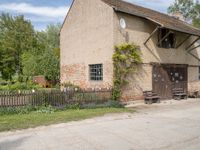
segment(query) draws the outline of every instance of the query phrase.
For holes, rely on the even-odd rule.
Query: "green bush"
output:
[[[41,105],[43,106],[35,106],[37,107],[32,106],[16,107],[10,107],[4,108],[0,108],[0,115],[7,115],[22,114],[29,114],[30,112],[45,113],[53,113],[59,109],[57,109],[55,108],[49,105],[50,106]]]
[[[37,108],[37,113],[45,113],[49,114],[53,113],[57,111],[58,110],[50,105],[47,106],[42,106]]]
[[[115,100],[120,100],[120,99],[122,95],[122,88],[128,84],[129,83],[128,80],[127,81],[129,75],[131,75],[137,71],[137,68],[138,66],[142,61],[140,47],[134,44],[125,43],[117,46],[115,46],[115,51],[112,58],[113,59],[114,73],[113,85],[113,90],[112,99]]]
[[[0,116],[2,115],[6,115],[23,114],[27,114],[31,112],[41,113],[45,113],[49,114],[53,113],[57,111],[66,111],[72,109],[78,110],[79,109],[89,109],[106,108],[124,108],[124,105],[121,104],[117,101],[111,101],[111,100],[104,103],[98,104],[94,102],[93,103],[83,104],[78,103],[72,104],[70,104],[62,108],[57,108],[50,105],[42,104],[44,105],[38,106],[31,106],[18,107],[14,107],[0,108]]]
[[[73,104],[70,104],[65,107],[65,109],[81,109],[81,104],[77,103]]]
[[[12,107],[0,108],[0,115],[7,115],[22,114],[27,114],[33,111],[36,111],[38,109],[35,107],[29,106],[26,106],[22,107]]]
[[[30,82],[26,83],[24,82],[22,83],[18,82],[14,84],[2,85],[0,85],[0,91],[9,91],[24,90],[29,90],[36,89],[40,88],[40,86],[32,83]]]

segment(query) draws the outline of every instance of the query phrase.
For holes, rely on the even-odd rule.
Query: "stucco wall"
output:
[[[61,83],[65,83],[70,82],[77,85],[81,86],[83,88],[106,88],[112,86],[113,67],[112,66],[113,42],[113,9],[101,1],[99,0],[75,0],[68,15],[63,27],[61,31],[60,39],[61,51]],[[94,82],[89,80],[89,64],[103,64],[103,81]]]
[[[123,97],[133,97],[137,98],[141,97],[143,91],[148,90],[152,90],[152,65],[144,65],[153,62],[159,63],[180,64],[184,64],[193,65],[197,67],[188,67],[188,78],[189,82],[193,82],[193,83],[198,81],[198,67],[200,64],[197,60],[186,52],[185,48],[193,42],[191,41],[197,38],[193,36],[178,49],[165,49],[157,47],[157,39],[158,33],[155,33],[153,37],[148,41],[147,46],[144,45],[144,43],[156,27],[156,25],[148,20],[133,16],[124,13],[118,12],[114,14],[114,42],[116,46],[125,42],[134,43],[140,46],[143,62],[144,64],[141,70],[136,73],[129,83],[131,83],[128,88],[124,89]],[[181,42],[188,35],[176,32],[176,39],[177,43]],[[120,26],[119,21],[122,17],[126,22],[126,28],[122,29]],[[200,56],[200,49],[193,51],[193,54]],[[191,90],[191,86],[189,86],[189,90]],[[200,84],[199,87],[200,90]]]
[[[112,57],[114,49],[114,45],[118,45],[126,42],[130,43],[134,43],[140,46],[143,62],[136,73],[128,79],[130,84],[123,89],[123,96],[124,100],[142,99],[142,91],[148,90],[152,90],[152,69],[151,62],[177,64],[189,64],[188,73],[189,82],[193,83],[188,85],[190,90],[192,85],[198,81],[198,67],[200,63],[190,55],[186,53],[185,49],[195,37],[192,37],[178,49],[164,49],[156,47],[157,39],[157,32],[148,42],[146,47],[144,43],[149,36],[156,27],[156,25],[150,21],[141,18],[118,12],[114,12],[112,8],[99,0],[75,0],[73,5],[68,14],[67,18],[61,31],[60,39],[61,53],[61,83],[66,83],[70,82],[84,88],[103,88],[112,87],[113,79],[113,72]],[[90,81],[89,78],[89,64],[103,64],[103,81],[98,82]],[[181,33],[176,33],[177,41],[178,43],[188,35]],[[126,22],[126,28],[122,29],[119,24],[119,18],[124,18]],[[200,50],[192,52],[196,55],[200,57]],[[189,66],[193,65],[193,67]]]

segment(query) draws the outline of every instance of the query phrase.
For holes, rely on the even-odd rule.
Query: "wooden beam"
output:
[[[159,27],[157,26],[155,30],[154,28],[154,30],[150,35],[146,41],[144,43],[145,46],[150,39],[157,31]]]
[[[199,61],[200,61],[200,58],[190,52],[188,52],[188,53]]]
[[[182,44],[188,40],[191,36],[192,35],[188,35],[187,37],[176,46],[176,50],[177,49],[181,46],[182,46]]]
[[[174,33],[170,31],[160,40],[159,39],[158,45],[160,46],[163,40],[168,37],[171,33]]]
[[[200,45],[199,45],[195,47],[190,49],[191,50],[186,51],[189,52],[190,52],[194,50],[199,47],[200,47]]]
[[[196,43],[200,38],[200,37],[196,37],[198,38],[194,40],[186,49],[186,52],[191,46],[192,48],[192,45]]]

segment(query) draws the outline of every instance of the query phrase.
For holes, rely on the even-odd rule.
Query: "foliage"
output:
[[[31,106],[26,106],[24,107],[12,107],[0,108],[0,113],[1,117],[3,115],[8,115],[23,114],[27,114],[33,111],[36,111],[36,108]]]
[[[59,33],[61,25],[59,24],[53,25],[49,25],[46,30],[41,32],[35,31],[30,21],[25,20],[23,16],[12,16],[8,14],[1,14],[0,17],[0,78],[7,80],[13,80],[13,76],[17,76],[17,80],[20,82],[26,81],[31,79],[31,77],[39,75],[43,75],[49,80],[55,83],[59,80],[59,63],[60,59],[59,38]]]
[[[185,20],[193,18],[194,13],[195,15],[194,6],[195,5],[193,1],[194,0],[175,0],[175,1],[168,9],[168,13],[180,12],[183,16]]]
[[[10,91],[25,90],[29,90],[36,89],[40,88],[40,86],[32,83],[30,82],[17,82],[13,84],[11,83],[10,83],[7,85],[0,85],[0,91]]]
[[[14,17],[8,14],[4,14],[0,15],[0,31],[1,35],[0,40],[0,73],[2,77],[3,78],[7,80],[9,79],[11,80],[13,75],[15,74],[22,75],[22,60],[21,56],[25,51],[29,51],[32,47],[33,44],[35,40],[34,34],[34,30],[32,24],[28,21],[25,20],[23,16],[18,16]]]
[[[39,47],[37,48],[40,48],[31,52],[24,53],[23,57],[22,55],[23,60],[22,65],[23,63],[23,72],[25,76],[30,77],[30,76],[43,75],[45,76],[47,80],[54,82],[58,81],[60,72],[59,73],[60,59],[59,38],[59,34],[60,24],[56,25],[51,25],[47,27],[46,31],[41,32],[37,32],[37,39]]]
[[[196,11],[194,18],[193,16],[193,21],[192,19],[193,24],[195,27],[200,28],[200,4],[198,3],[196,3],[195,8],[195,13]]]
[[[113,55],[114,73],[114,78],[113,85],[114,83],[113,92],[113,99],[118,101],[121,96],[121,91],[124,86],[128,84],[127,78],[130,74],[131,73],[135,72],[136,70],[137,65],[142,62],[140,54],[140,47],[134,44],[130,44],[126,43],[115,47],[115,52]]]
[[[30,106],[16,107],[12,107],[0,108],[0,115],[9,115],[24,114],[28,114],[32,112],[43,113],[53,113],[57,111],[57,109],[49,105],[47,106],[44,105],[40,106],[34,106],[28,105]]]
[[[168,9],[168,13],[171,14],[176,12],[180,12],[183,16],[185,21],[192,22],[194,26],[198,27],[199,29],[200,27],[200,17],[199,19],[200,13],[200,5],[198,1],[194,2],[193,0],[175,0],[175,1]]]
[[[82,104],[77,102],[75,103],[68,104],[64,107],[54,107],[50,105],[44,104],[40,106],[32,106],[32,105],[17,107],[10,107],[0,108],[0,115],[6,115],[23,114],[28,114],[32,112],[43,113],[50,114],[59,111],[64,111],[73,109],[77,110],[82,109],[90,109],[107,108],[124,108],[124,105],[120,104],[120,102],[116,101],[115,101],[110,100],[103,103],[98,103],[94,102],[90,103],[84,103]]]
[[[58,110],[50,105],[47,106],[43,105],[44,106],[36,107],[37,112],[40,113],[48,113],[46,114],[51,113],[53,113]]]

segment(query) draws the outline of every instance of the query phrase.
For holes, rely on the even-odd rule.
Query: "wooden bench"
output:
[[[187,99],[187,93],[183,91],[185,90],[182,88],[174,88],[172,91],[173,95],[173,99],[177,100],[186,99]]]
[[[160,96],[158,96],[158,94],[152,91],[145,91],[143,92],[145,104],[159,103],[160,103]]]

